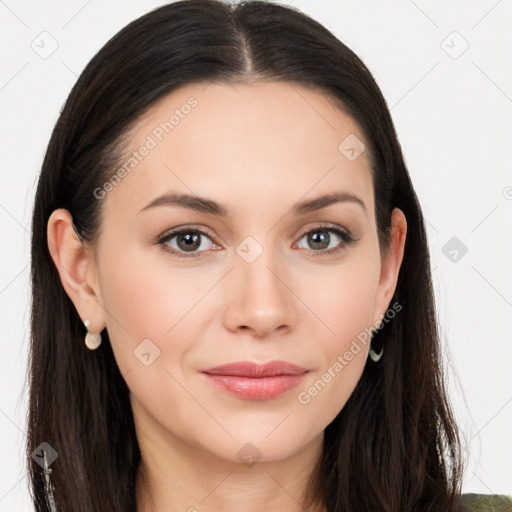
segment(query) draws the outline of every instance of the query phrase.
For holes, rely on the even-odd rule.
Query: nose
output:
[[[265,251],[254,261],[250,263],[236,256],[233,269],[226,284],[227,304],[224,320],[226,327],[232,331],[251,331],[254,336],[261,338],[271,336],[274,331],[283,334],[294,329],[297,319],[297,302],[300,302],[293,292],[293,284],[289,282],[291,278],[279,263],[270,255],[270,251]]]

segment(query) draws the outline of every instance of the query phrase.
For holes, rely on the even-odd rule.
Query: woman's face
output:
[[[346,403],[362,373],[369,349],[364,334],[385,315],[395,288],[405,237],[396,238],[396,253],[382,260],[377,236],[372,179],[362,134],[351,118],[332,106],[325,96],[297,85],[280,82],[253,85],[197,84],[185,86],[159,102],[138,121],[131,134],[125,171],[95,194],[102,203],[102,228],[92,286],[100,303],[105,324],[92,331],[107,327],[116,360],[129,388],[137,428],[166,442],[185,443],[236,463],[247,450],[263,460],[280,460],[317,439]],[[299,378],[282,377],[277,384],[294,382],[294,387],[278,394],[270,384],[269,391],[246,393],[246,383],[227,378],[240,392],[231,392],[203,373],[205,369],[240,361],[263,363],[277,360],[292,363],[308,371]],[[299,209],[297,205],[328,194],[346,194],[342,200]],[[208,202],[191,199],[175,204],[158,198],[173,195],[197,196]],[[402,211],[395,209],[392,222],[406,233]],[[164,237],[174,228],[186,228],[188,235]],[[335,229],[348,233],[355,241],[347,242]]]

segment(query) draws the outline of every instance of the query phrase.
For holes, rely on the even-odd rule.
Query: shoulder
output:
[[[493,495],[475,494],[471,493],[462,495],[459,511],[462,512],[512,512],[512,497],[504,495]]]

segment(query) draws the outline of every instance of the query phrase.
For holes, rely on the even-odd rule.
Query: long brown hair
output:
[[[216,0],[186,0],[159,7],[129,24],[105,44],[85,68],[67,99],[49,141],[38,183],[32,220],[30,388],[27,451],[31,490],[36,510],[47,511],[43,470],[30,454],[44,441],[59,453],[51,472],[58,509],[62,512],[133,512],[135,508],[135,479],[141,458],[126,384],[119,371],[105,330],[103,345],[93,353],[84,346],[84,325],[62,285],[47,246],[47,222],[53,210],[66,207],[82,240],[93,246],[100,230],[101,201],[95,200],[94,190],[109,180],[119,166],[123,137],[141,115],[158,100],[183,85],[196,82],[251,83],[259,80],[284,81],[310,87],[328,96],[357,122],[367,142],[371,159],[378,235],[382,252],[388,248],[391,211],[396,206],[404,212],[408,225],[405,251],[393,301],[403,306],[401,312],[374,335],[372,343],[383,344],[386,353],[378,363],[369,360],[350,399],[325,431],[324,452],[312,474],[304,506],[322,502],[329,512],[401,512],[454,511],[458,505],[462,470],[458,433],[445,391],[425,223],[403,156],[386,102],[373,77],[361,60],[327,29],[297,9],[261,1],[245,1],[233,6]]]

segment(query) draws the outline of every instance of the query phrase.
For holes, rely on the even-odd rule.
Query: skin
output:
[[[137,479],[137,511],[299,511],[305,484],[322,449],[324,429],[342,409],[361,376],[369,352],[366,344],[307,405],[298,402],[298,394],[315,384],[365,328],[377,325],[390,306],[402,260],[407,224],[402,210],[393,210],[391,251],[384,256],[379,252],[371,174],[366,152],[351,162],[337,148],[349,133],[365,141],[358,125],[319,92],[281,82],[248,85],[198,84],[184,86],[157,103],[136,124],[130,134],[130,151],[140,148],[150,133],[193,95],[199,104],[102,200],[102,229],[95,253],[77,239],[68,210],[54,210],[48,222],[48,246],[64,287],[83,321],[88,319],[90,332],[108,331],[116,359],[131,393],[131,402],[143,463]],[[252,401],[227,394],[206,380],[199,370],[242,359],[263,362],[277,359],[290,362],[310,370],[299,386],[271,400]],[[223,203],[230,213],[225,219],[176,206],[160,206],[138,213],[149,202],[166,191],[199,195]],[[209,230],[213,237],[202,237],[197,257],[177,257],[165,251],[158,238],[172,228],[187,226]],[[366,211],[354,202],[340,202],[301,216],[289,214],[295,202],[342,189],[362,199]],[[322,258],[312,255],[319,246],[301,234],[308,229],[324,232],[326,222],[348,230],[358,240],[346,246],[337,234],[331,232],[328,250],[339,245],[342,250]],[[235,251],[249,235],[254,238],[264,251],[250,264]],[[160,350],[160,356],[146,367],[133,352],[147,338]],[[262,457],[249,468],[236,453],[250,441]],[[175,238],[164,243],[187,255],[186,246]]]

